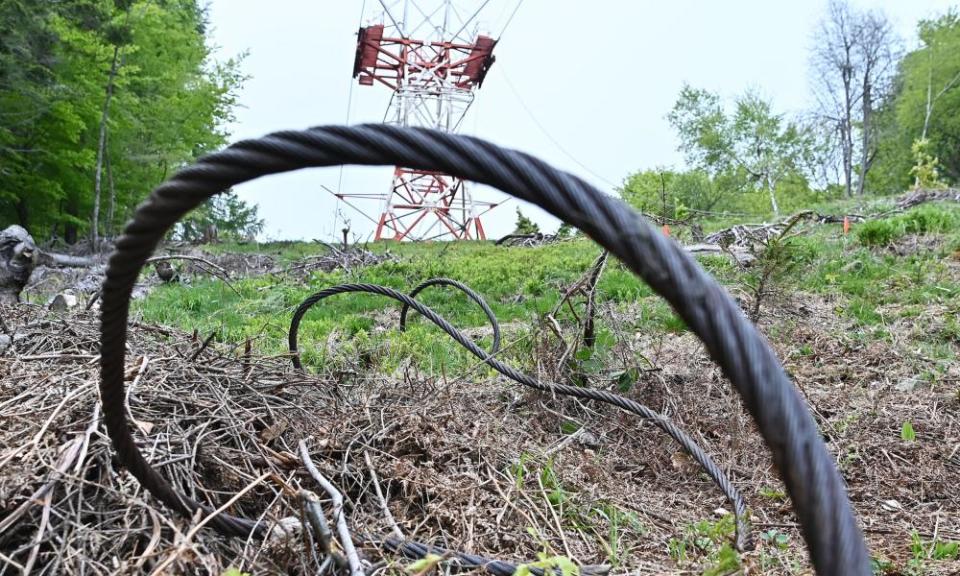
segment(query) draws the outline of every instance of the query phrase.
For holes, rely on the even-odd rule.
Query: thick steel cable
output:
[[[430,286],[448,286],[458,289],[479,306],[486,316],[493,332],[490,353],[495,354],[499,351],[501,343],[501,331],[498,319],[495,314],[484,299],[469,287],[458,281],[448,278],[439,277],[426,280],[409,292],[410,298],[416,298],[419,293]],[[405,304],[401,308],[399,324],[400,331],[405,331],[407,315],[410,307]]]
[[[296,338],[302,318],[314,305],[331,296],[346,293],[370,293],[389,297],[418,312],[443,330],[460,345],[490,366],[508,378],[531,388],[542,391],[610,404],[649,420],[668,434],[694,458],[726,495],[733,508],[736,519],[736,549],[743,551],[751,548],[745,503],[741,495],[717,464],[684,432],[670,420],[635,401],[603,390],[552,383],[544,383],[501,362],[480,348],[467,336],[430,308],[406,294],[387,287],[370,284],[342,284],[322,290],[306,298],[294,313],[290,326],[291,352],[293,358],[297,358]]]
[[[393,536],[380,542],[374,542],[384,544],[388,549],[414,559],[420,559],[432,554],[448,559],[454,559],[460,569],[482,568],[495,576],[512,576],[520,566],[514,563],[448,549],[443,547],[416,542],[399,540]],[[579,566],[579,572],[580,576],[601,576],[609,573],[609,567],[604,565],[597,566]],[[530,572],[536,576],[543,576],[545,571],[540,568],[530,568]],[[555,574],[559,575],[561,570],[554,570]]]
[[[500,350],[501,336],[501,331],[498,319],[495,314],[483,298],[469,287],[458,281],[448,278],[439,277],[426,280],[409,292],[408,296],[413,299],[423,290],[432,286],[448,286],[460,290],[479,306],[486,316],[493,332],[493,342],[491,346],[490,354],[495,354]],[[288,335],[288,348],[291,353],[292,365],[299,370],[303,369],[302,361],[299,352],[299,325],[306,310],[298,309],[293,318]],[[405,331],[407,315],[410,307],[405,302],[400,311],[399,330]]]
[[[101,392],[105,422],[121,463],[157,498],[180,512],[190,513],[194,504],[176,493],[165,479],[152,469],[136,446],[124,410],[124,374],[130,295],[145,261],[173,225],[190,210],[217,193],[257,177],[304,168],[345,164],[406,166],[417,169],[434,170],[496,188],[535,204],[584,232],[642,278],[674,308],[735,386],[765,441],[792,500],[817,574],[834,576],[870,574],[870,559],[842,480],[808,410],[768,344],[725,291],[680,246],[657,231],[624,202],[604,194],[576,176],[557,170],[534,157],[474,138],[435,131],[378,124],[348,127],[334,126],[275,133],[259,139],[243,141],[199,160],[156,188],[135,213],[110,260],[106,276],[101,314]],[[213,527],[242,535],[254,527],[219,518],[212,521]]]

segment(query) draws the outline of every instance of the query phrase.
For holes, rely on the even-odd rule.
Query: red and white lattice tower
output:
[[[361,86],[384,85],[393,92],[385,118],[385,122],[408,126],[426,127],[449,132],[456,132],[494,60],[495,39],[479,33],[474,23],[487,1],[479,0],[468,11],[463,8],[468,2],[445,0],[380,1],[383,10],[380,23],[368,25],[359,29],[353,75]],[[383,194],[336,194],[342,198],[379,199],[381,204],[375,238],[397,240],[486,239],[480,216],[497,204],[473,199],[466,181],[442,173],[396,166],[389,191]]]

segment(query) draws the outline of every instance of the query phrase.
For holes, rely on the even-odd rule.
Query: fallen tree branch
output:
[[[313,530],[317,535],[321,550],[326,557],[333,560],[339,568],[343,569],[348,567],[347,560],[333,550],[332,544],[333,536],[325,517],[318,496],[312,491],[301,489],[298,495],[303,505],[303,512]]]
[[[298,447],[302,463],[310,475],[331,498],[333,507],[333,514],[341,544],[348,561],[351,576],[365,576],[364,572],[349,529],[344,512],[344,500],[341,492],[328,480],[322,474],[313,463],[304,440],[299,440]]]
[[[364,450],[363,454],[367,467],[370,472],[375,491],[381,506],[381,510],[390,526],[392,531],[396,537],[402,540],[406,539],[402,531],[396,521],[388,506],[387,501],[381,489],[376,471],[368,451]]]
[[[94,258],[73,256],[55,253],[40,251],[38,254],[38,265],[50,267],[91,267],[97,265],[98,261]]]
[[[190,255],[166,255],[162,256],[155,256],[147,259],[145,264],[153,264],[159,262],[175,260],[181,260],[195,262],[216,271],[218,273],[224,278],[229,279],[229,275],[228,271],[216,264],[204,258]]]

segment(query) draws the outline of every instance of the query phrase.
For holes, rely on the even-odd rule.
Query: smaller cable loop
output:
[[[497,317],[485,300],[468,286],[458,281],[448,278],[439,277],[426,280],[417,286],[407,295],[412,299],[425,289],[432,286],[447,286],[455,288],[464,293],[480,307],[486,316],[493,332],[490,354],[495,354],[500,351],[501,341],[501,328]],[[399,330],[404,331],[406,327],[406,318],[410,307],[404,303],[400,313]]]

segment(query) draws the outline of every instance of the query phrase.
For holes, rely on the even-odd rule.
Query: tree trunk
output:
[[[105,161],[109,193],[108,209],[107,220],[105,229],[105,233],[110,237],[114,236],[115,213],[116,203],[116,194],[112,171],[112,163],[108,149],[105,154]]]
[[[862,144],[860,168],[857,186],[857,194],[861,196],[865,193],[865,179],[870,167],[871,160],[870,155],[870,124],[872,120],[872,96],[871,92],[872,88],[869,78],[870,71],[869,69],[865,72],[862,100],[863,115],[862,120]]]
[[[29,212],[27,204],[25,198],[18,198],[16,205],[16,209],[18,221],[19,225],[25,228],[27,228],[29,224]]]
[[[841,131],[845,194],[848,198],[852,196],[852,186],[853,126],[852,118],[853,110],[852,77],[853,74],[852,65],[846,64],[842,70],[842,78],[844,86],[844,109],[842,121]],[[847,54],[849,59],[849,48]]]
[[[775,195],[775,185],[767,183],[769,184],[767,186],[770,198],[771,204],[772,209],[775,217],[779,218],[780,214],[779,207]]]
[[[924,121],[920,140],[926,139],[928,131],[929,123],[932,113],[933,104],[932,91],[932,71],[933,65],[931,61],[928,73],[927,100],[926,101]],[[919,186],[919,179],[917,182]]]
[[[100,121],[95,176],[94,204],[91,227],[91,240],[94,250],[99,246],[99,230],[102,174],[107,134],[107,124],[109,116],[109,109],[114,87],[114,82],[118,69],[120,46],[115,44],[106,89],[106,95]]]

